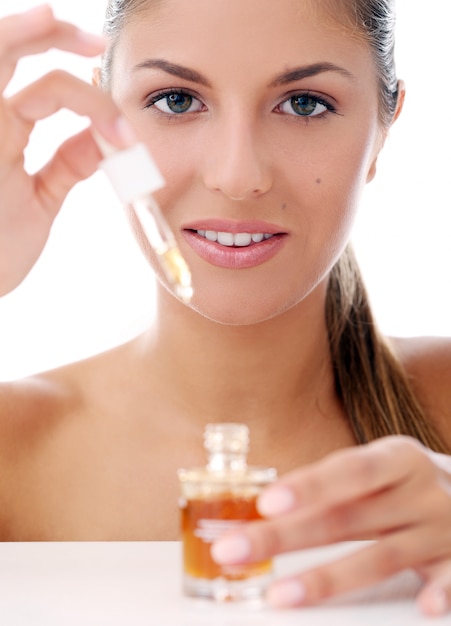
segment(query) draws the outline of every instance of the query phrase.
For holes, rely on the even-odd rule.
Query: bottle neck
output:
[[[208,456],[208,460],[207,469],[212,472],[242,472],[246,470],[246,456],[248,451],[249,435],[249,430],[246,425],[235,423],[221,423],[217,424],[207,424],[204,435],[204,443]]]
[[[246,456],[243,454],[220,451],[222,452],[217,451],[210,454],[207,466],[207,470],[214,472],[221,472],[225,471],[234,472],[240,472],[245,471],[247,467]]]

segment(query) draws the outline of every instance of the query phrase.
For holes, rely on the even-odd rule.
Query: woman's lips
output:
[[[267,261],[275,255],[285,243],[287,233],[277,232],[274,227],[264,224],[253,224],[251,229],[247,228],[242,225],[236,225],[232,228],[225,229],[223,225],[219,225],[219,230],[214,229],[212,223],[200,228],[187,228],[182,231],[187,242],[200,257],[213,265],[229,269],[243,269],[255,267]]]

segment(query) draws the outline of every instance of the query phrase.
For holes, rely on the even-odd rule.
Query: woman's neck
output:
[[[144,338],[152,376],[156,376],[162,391],[172,389],[184,406],[190,407],[190,414],[199,416],[199,421],[225,421],[236,420],[238,415],[247,423],[258,419],[260,426],[266,418],[270,422],[295,409],[306,411],[309,407],[317,410],[320,405],[328,406],[335,396],[324,312],[325,291],[321,285],[304,301],[278,317],[255,325],[243,326],[227,326],[209,320],[178,303],[167,293],[160,294],[156,327]]]

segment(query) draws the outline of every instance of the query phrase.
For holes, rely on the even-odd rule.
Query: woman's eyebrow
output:
[[[169,74],[185,80],[197,83],[207,87],[211,87],[209,81],[201,74],[195,70],[158,58],[156,59],[145,59],[133,67],[133,71],[143,69],[159,69]]]
[[[279,75],[270,83],[270,87],[274,87],[286,84],[321,74],[327,72],[335,72],[340,74],[349,79],[354,80],[354,75],[346,69],[329,62],[320,62],[318,63],[297,67],[287,71]]]
[[[354,75],[346,69],[329,62],[321,62],[291,69],[277,76],[270,82],[270,87],[274,87],[286,84],[314,76],[326,72],[333,72],[338,73],[349,79],[355,79]],[[202,74],[193,69],[158,58],[153,59],[149,58],[142,61],[133,67],[133,71],[144,69],[158,69],[176,77],[208,87],[212,87],[210,83]]]

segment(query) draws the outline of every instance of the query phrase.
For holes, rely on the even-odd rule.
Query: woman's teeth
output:
[[[258,243],[264,240],[273,237],[273,234],[265,233],[240,233],[220,232],[209,230],[197,230],[197,234],[205,238],[210,241],[219,243],[220,245],[232,247],[234,246],[239,247],[244,247],[248,246],[252,243]]]

